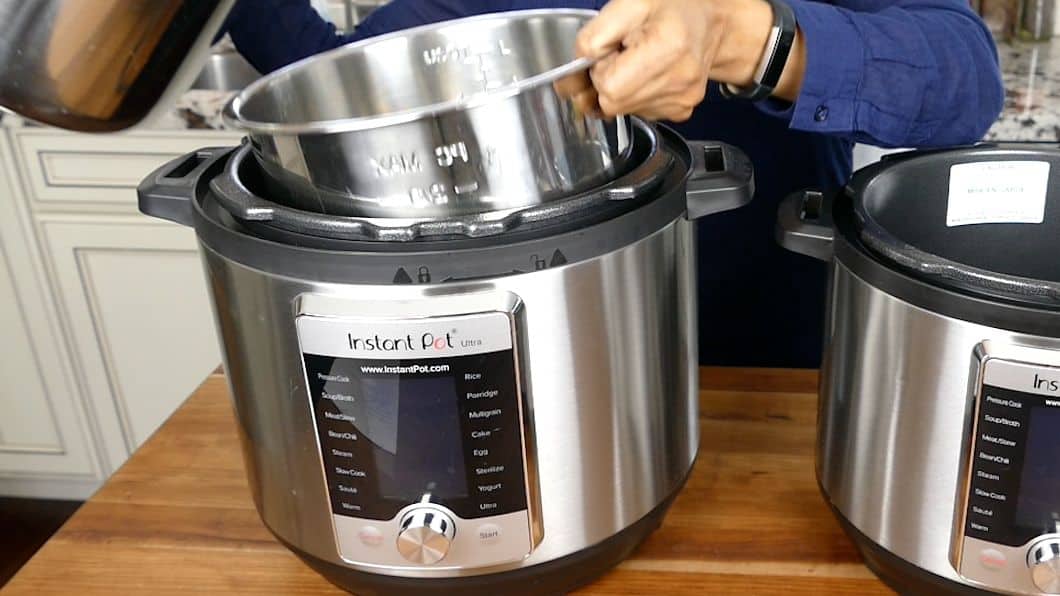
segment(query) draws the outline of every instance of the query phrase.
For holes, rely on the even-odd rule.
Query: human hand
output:
[[[739,86],[750,85],[765,49],[773,22],[772,8],[765,0],[613,0],[578,34],[576,50],[578,55],[596,60],[590,70],[557,82],[557,90],[584,111],[606,117],[635,113],[647,119],[687,120],[705,97],[708,79]],[[801,84],[804,51],[797,34],[787,66],[773,95],[794,100]]]

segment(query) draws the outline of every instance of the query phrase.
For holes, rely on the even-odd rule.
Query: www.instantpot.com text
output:
[[[427,365],[417,364],[407,366],[395,365],[361,365],[361,372],[364,374],[420,374],[449,372],[450,368],[448,364]]]

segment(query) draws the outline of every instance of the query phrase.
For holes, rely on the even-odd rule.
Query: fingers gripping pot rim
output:
[[[632,143],[632,123],[626,116],[605,121],[581,110],[573,99],[558,93],[556,82],[588,69],[592,60],[574,58],[574,41],[580,28],[598,13],[584,10],[534,10],[477,16],[424,26],[355,43],[304,60],[262,78],[231,99],[223,114],[230,126],[246,131],[257,159],[274,184],[270,194],[300,209],[339,215],[428,218],[512,208],[546,202],[603,185],[626,170]]]

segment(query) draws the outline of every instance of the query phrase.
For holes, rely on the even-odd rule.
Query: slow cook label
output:
[[[1050,164],[1043,161],[992,161],[951,165],[947,217],[947,227],[977,224],[1002,223],[1022,223],[1041,224],[1044,220]]]

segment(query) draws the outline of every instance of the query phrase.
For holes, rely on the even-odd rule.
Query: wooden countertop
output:
[[[892,594],[862,563],[818,494],[813,467],[816,375],[809,371],[705,369],[701,373],[701,448],[695,471],[661,527],[628,561],[576,594]],[[209,378],[161,428],[69,521],[16,576],[2,593],[6,595],[94,594],[342,594],[273,539],[260,522],[249,496],[224,377],[215,374]]]

